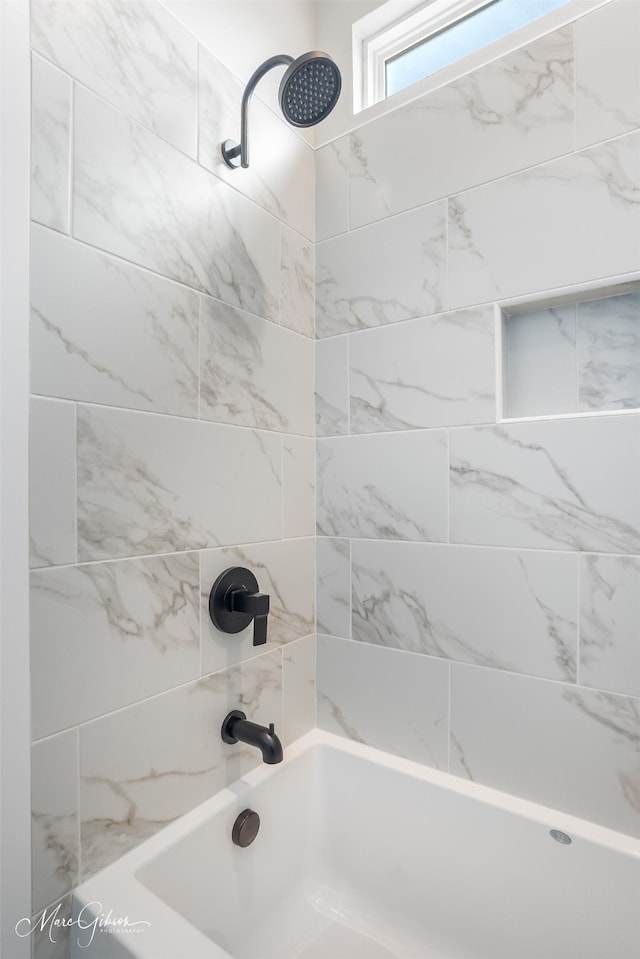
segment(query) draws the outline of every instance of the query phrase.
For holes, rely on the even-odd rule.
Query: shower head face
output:
[[[317,51],[312,51],[301,56],[290,64],[280,84],[279,96],[282,112],[289,123],[297,127],[313,126],[323,120],[333,109],[338,99],[341,89],[341,76],[337,65],[327,54]]]

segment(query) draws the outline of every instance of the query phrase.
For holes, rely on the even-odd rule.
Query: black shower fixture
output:
[[[257,84],[268,71],[277,66],[288,66],[280,84],[279,97],[280,106],[286,120],[295,127],[307,127],[317,124],[329,114],[337,102],[341,89],[341,74],[336,64],[325,52],[311,51],[295,59],[287,55],[279,55],[269,58],[255,71],[244,90],[241,106],[241,139],[239,144],[227,139],[221,146],[222,157],[230,168],[249,167],[248,132],[248,113],[250,100]]]

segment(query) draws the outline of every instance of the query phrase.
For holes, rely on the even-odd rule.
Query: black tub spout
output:
[[[246,719],[246,714],[239,710],[233,710],[227,716],[222,724],[221,735],[224,742],[230,744],[234,744],[238,742],[243,742],[256,747],[261,751],[264,762],[268,764],[276,764],[283,761],[283,749],[280,741],[275,732],[273,723],[267,727],[256,724]]]

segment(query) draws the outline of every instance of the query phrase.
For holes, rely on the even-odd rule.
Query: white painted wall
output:
[[[19,919],[30,915],[30,832],[28,578],[28,515],[27,492],[28,462],[28,234],[29,219],[29,20],[27,0],[4,0],[0,5],[0,439],[0,771],[0,954],[8,959],[23,959],[30,954],[30,941],[16,938],[13,928]]]

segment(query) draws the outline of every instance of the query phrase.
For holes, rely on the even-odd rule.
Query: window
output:
[[[525,42],[569,22],[586,11],[579,0],[431,0],[416,7],[416,0],[391,0],[354,24],[354,107],[355,113],[402,91],[416,83],[432,76],[434,87],[464,73],[497,56],[501,56]],[[592,9],[609,0],[590,0]]]

